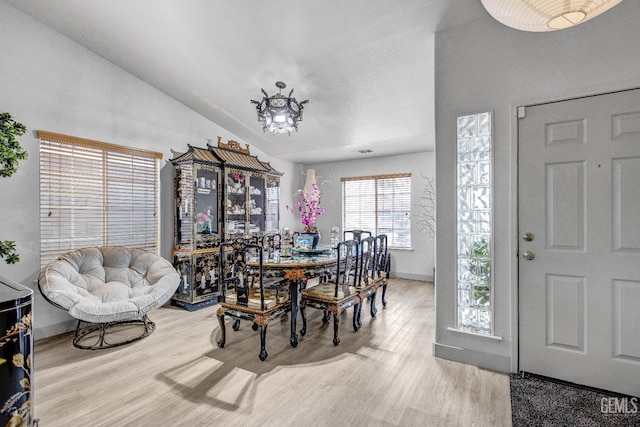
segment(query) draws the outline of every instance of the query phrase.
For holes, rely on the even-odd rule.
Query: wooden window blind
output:
[[[373,235],[386,234],[389,240],[389,248],[411,248],[411,173],[395,174],[341,178],[343,190],[342,194],[343,230],[361,229],[371,231]]]
[[[159,250],[159,162],[163,154],[43,131],[39,131],[40,147],[40,209],[41,263],[42,267],[61,254],[79,248],[94,246],[121,246],[141,248],[157,254]]]

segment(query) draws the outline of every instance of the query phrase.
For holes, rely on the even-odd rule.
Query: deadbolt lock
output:
[[[533,233],[529,232],[525,232],[527,233],[524,233],[523,238],[526,241],[531,241],[535,238],[534,237]]]

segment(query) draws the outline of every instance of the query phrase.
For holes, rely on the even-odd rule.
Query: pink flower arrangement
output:
[[[212,206],[208,206],[205,210],[206,213],[200,211],[197,215],[197,222],[200,227],[201,232],[206,233],[212,233],[211,227],[214,225],[210,222],[213,220],[212,214],[213,208]]]
[[[319,216],[320,216],[326,212],[326,207],[320,205],[320,191],[317,183],[312,183],[312,190],[310,194],[306,194],[302,189],[297,190],[297,195],[298,193],[303,201],[296,201],[295,205],[300,215],[301,221],[304,226],[304,232],[317,232],[316,222]],[[294,209],[288,205],[286,205],[286,209],[294,213],[296,213]]]
[[[211,220],[211,216],[204,213],[198,213],[198,224],[201,225],[205,224],[206,223]]]

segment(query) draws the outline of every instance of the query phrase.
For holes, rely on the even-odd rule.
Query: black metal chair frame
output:
[[[150,320],[145,313],[142,319],[113,322],[99,323],[92,323],[78,320],[76,328],[72,342],[75,347],[81,349],[95,350],[111,348],[131,343],[142,339],[148,336],[154,331],[156,326],[154,322]],[[142,326],[142,333],[128,339],[120,341],[109,342],[108,338],[110,330],[114,330],[120,328],[128,327],[130,325]],[[81,343],[89,340],[95,340],[95,344],[87,345]]]
[[[106,349],[128,344],[142,339],[150,335],[155,330],[156,324],[148,318],[146,313],[141,319],[137,319],[113,322],[95,323],[78,320],[72,341],[73,346],[80,349],[89,350],[97,350]],[[108,338],[110,330],[129,325],[137,325],[143,327],[141,333],[131,338],[118,341],[109,342]],[[47,302],[60,309],[67,311],[67,309],[52,301],[43,293],[40,284],[38,280],[38,286],[40,293]],[[89,345],[81,344],[89,340],[94,343]]]
[[[263,269],[263,245],[248,243],[242,238],[231,242],[225,242],[220,245],[220,254],[219,279],[224,293],[217,314],[221,332],[221,336],[217,343],[220,348],[224,348],[226,341],[225,315],[234,318],[233,331],[239,330],[241,320],[246,320],[252,322],[252,329],[260,332],[260,348],[259,357],[263,362],[268,356],[266,349],[266,338],[267,326],[270,321],[283,315],[291,310],[291,299],[280,303],[277,296],[280,291],[281,282],[276,282],[270,286],[276,290],[276,301],[275,306],[266,309],[264,293],[265,289]],[[260,296],[260,308],[249,307],[248,300],[250,290],[257,285]],[[258,256],[258,262],[257,275],[255,267],[251,268],[247,265],[247,255],[254,251]],[[226,302],[225,297],[230,289],[235,289],[237,299],[235,303]],[[228,257],[233,257],[233,262],[229,262]],[[291,345],[295,347],[293,341]]]

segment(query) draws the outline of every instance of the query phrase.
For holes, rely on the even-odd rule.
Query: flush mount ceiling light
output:
[[[263,132],[267,131],[275,133],[288,133],[289,137],[293,129],[298,130],[298,122],[302,121],[302,117],[304,106],[309,100],[299,102],[291,96],[294,90],[292,89],[287,98],[280,93],[286,87],[285,83],[278,81],[275,84],[279,89],[279,93],[270,97],[264,89],[260,89],[264,95],[261,101],[250,100],[255,104],[258,116],[258,121],[263,124]]]
[[[583,23],[607,11],[623,0],[481,0],[482,4],[492,17],[505,25],[522,31],[539,32],[552,31],[564,29]]]

